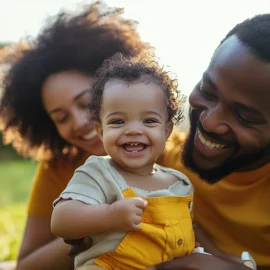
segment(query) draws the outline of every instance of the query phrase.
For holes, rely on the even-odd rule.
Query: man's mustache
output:
[[[206,136],[204,137],[211,139],[217,143],[220,144],[226,145],[226,147],[235,146],[233,147],[238,146],[238,143],[234,141],[232,141],[226,140],[219,135],[218,134],[205,131],[205,130],[202,125],[200,119],[199,121],[199,116],[197,112],[194,109],[190,111],[191,115],[191,124],[197,123],[196,124],[197,128],[199,129],[203,136],[204,135]]]

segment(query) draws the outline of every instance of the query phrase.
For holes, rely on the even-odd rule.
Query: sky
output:
[[[177,76],[179,83],[179,88],[187,95],[191,92],[196,83],[200,80],[202,74],[206,68],[215,49],[219,43],[231,28],[245,19],[258,14],[270,12],[270,0],[229,0],[225,1],[211,0],[116,0],[104,0],[109,6],[124,7],[125,11],[125,17],[133,19],[139,22],[138,30],[143,40],[150,42],[156,49],[156,53],[166,70],[170,71]],[[45,23],[48,16],[54,15],[62,9],[73,10],[77,10],[87,3],[92,3],[89,0],[0,0],[0,42],[9,41],[16,42],[25,36],[35,37]]]

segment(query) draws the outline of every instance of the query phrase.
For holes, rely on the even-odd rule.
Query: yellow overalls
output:
[[[94,263],[107,270],[128,270],[145,269],[149,267],[154,266],[166,261],[172,260],[176,257],[189,255],[195,246],[195,240],[190,212],[189,208],[192,200],[192,195],[187,196],[172,196],[166,197],[144,198],[149,202],[142,215],[141,230],[129,232],[127,234],[115,250],[104,254],[96,258]],[[137,197],[136,193],[131,188],[127,188],[123,193],[125,198]]]

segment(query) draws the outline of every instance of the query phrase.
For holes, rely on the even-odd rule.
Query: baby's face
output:
[[[172,122],[168,121],[168,115],[166,105],[166,98],[162,89],[154,83],[146,83],[141,81],[129,82],[117,79],[108,82],[105,86],[102,102],[102,108],[100,114],[101,124],[97,124],[97,129],[102,139],[106,152],[120,167],[130,169],[136,169],[149,166],[150,169],[157,157],[161,155],[164,149],[166,141],[172,130]]]

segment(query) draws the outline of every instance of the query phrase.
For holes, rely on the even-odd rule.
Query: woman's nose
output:
[[[89,121],[88,116],[87,118],[87,113],[85,112],[74,112],[73,117],[73,129],[76,131],[80,129],[86,125]]]

